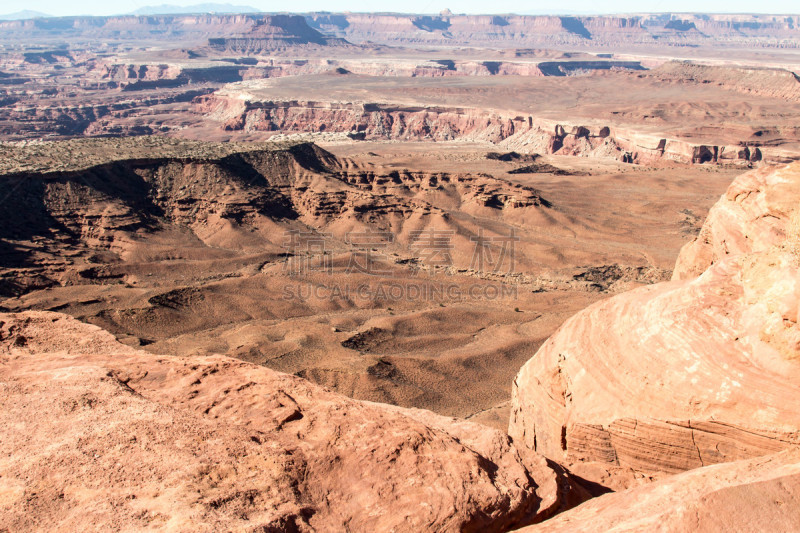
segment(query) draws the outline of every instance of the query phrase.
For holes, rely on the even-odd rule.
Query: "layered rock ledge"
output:
[[[709,532],[730,531],[795,531],[800,529],[800,516],[796,511],[800,505],[800,451],[792,450],[769,456],[707,467],[673,476],[648,485],[627,491],[603,496],[541,524],[519,530],[525,533],[589,532],[602,531],[615,533],[649,531]]]
[[[700,239],[682,253],[679,265],[696,264],[685,272],[711,265],[698,277],[663,283],[628,292],[593,305],[566,322],[522,369],[514,381],[510,433],[516,442],[556,460],[577,464],[595,462],[646,474],[675,473],[707,465],[750,458],[777,452],[800,443],[800,405],[797,401],[797,387],[800,382],[800,330],[797,325],[800,296],[800,270],[796,250],[777,222],[792,219],[800,198],[800,163],[786,167],[745,174],[734,182],[725,197],[714,207]],[[757,215],[776,212],[780,217]]]

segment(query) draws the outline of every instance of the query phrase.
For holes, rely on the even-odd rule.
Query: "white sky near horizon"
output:
[[[595,0],[572,0],[560,4],[556,9],[551,1],[525,2],[518,0],[495,0],[491,2],[472,0],[457,2],[450,0],[390,0],[379,2],[364,0],[295,0],[290,3],[271,0],[216,0],[92,0],[0,0],[0,15],[25,10],[33,10],[56,16],[77,15],[107,15],[128,13],[142,7],[163,4],[187,6],[203,3],[225,3],[250,6],[264,11],[275,12],[290,11],[294,12],[327,11],[436,13],[448,7],[454,13],[616,13],[674,12],[743,13],[767,13],[798,14],[800,10],[796,0],[764,0],[757,2],[745,0],[609,0],[602,2]]]

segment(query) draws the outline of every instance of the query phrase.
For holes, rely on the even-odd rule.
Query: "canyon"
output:
[[[329,147],[340,155],[304,142],[212,143],[153,137],[85,139],[16,145],[5,152],[0,173],[16,201],[0,203],[4,266],[0,286],[8,310],[34,309],[65,312],[114,332],[123,342],[159,353],[197,354],[224,353],[302,376],[357,398],[433,409],[453,417],[506,409],[509,381],[527,357],[552,331],[558,321],[606,293],[669,278],[672,261],[690,226],[700,222],[683,205],[709,202],[737,170],[719,171],[697,183],[691,178],[672,183],[668,195],[661,191],[665,170],[634,171],[641,183],[642,209],[634,221],[623,210],[630,165],[615,163],[589,177],[582,158],[572,158],[571,166],[539,163],[544,172],[516,173],[542,158],[480,151],[474,146],[451,148],[447,159],[431,159],[420,142],[418,156],[409,161],[407,143],[396,156],[384,149],[384,157],[348,151],[359,143]],[[437,233],[447,240],[447,263],[442,265],[428,241]],[[489,238],[485,265],[476,261],[476,238]],[[661,235],[643,254],[629,248],[648,235]],[[548,185],[554,172],[567,180],[563,187]],[[607,205],[606,209],[588,216],[587,204]],[[367,238],[375,250],[365,250],[355,238]],[[576,202],[574,186],[583,187],[587,195]],[[458,325],[467,318],[474,325],[468,334]],[[500,346],[487,341],[498,333],[506,338]],[[665,221],[649,217],[656,204]]]
[[[443,13],[192,14],[43,18],[0,21],[0,415],[0,531],[107,529],[300,531],[790,531],[800,529],[800,452],[798,290],[800,262],[800,90],[797,16],[676,13],[584,16],[462,15]]]
[[[26,513],[47,513],[48,522],[122,527],[257,524],[280,529],[325,530],[338,527],[502,531],[539,522],[530,531],[591,530],[598,522],[621,530],[655,526],[669,516],[683,527],[710,530],[732,524],[769,524],[793,530],[800,516],[780,510],[797,496],[797,423],[791,400],[797,375],[797,196],[800,173],[795,165],[760,168],[738,177],[712,208],[700,234],[681,251],[673,280],[649,285],[602,299],[563,323],[514,378],[509,435],[477,423],[420,410],[350,399],[310,383],[318,376],[302,371],[299,378],[254,364],[253,353],[158,355],[162,347],[118,332],[114,335],[61,313],[22,310],[65,297],[73,301],[94,283],[107,300],[82,300],[83,309],[153,292],[126,276],[124,292],[109,265],[130,263],[135,248],[165,244],[154,228],[182,215],[180,208],[159,202],[166,217],[151,223],[149,238],[129,212],[119,221],[107,207],[102,223],[47,232],[68,231],[95,255],[87,260],[96,265],[105,250],[106,275],[33,291],[0,317],[0,365],[5,417],[12,423],[28,420],[35,438],[3,438],[12,458],[26,458],[4,462],[4,526],[22,527]],[[242,191],[212,194],[221,205],[198,207],[249,224],[235,205],[267,209],[276,221],[276,204],[288,211],[296,200],[279,201],[280,175],[301,179],[322,171],[347,181],[357,167],[355,159],[332,154],[308,144],[283,144],[266,151],[243,145],[139,140],[129,141],[126,154],[103,152],[109,141],[73,141],[70,148],[39,150],[40,157],[71,154],[46,181],[43,208],[65,205],[57,193],[71,173],[82,173],[89,188],[98,158],[107,159],[104,182],[125,165],[157,194],[168,182],[178,191],[188,188],[170,177],[169,160],[151,157],[180,153],[185,170],[193,157],[224,168],[236,160],[271,161],[270,185],[276,193],[234,201]],[[151,314],[146,320],[171,337],[167,324],[182,324],[206,308],[237,322],[236,340],[261,328],[196,288],[170,291],[148,299],[153,310],[178,311],[188,304],[193,312],[180,320]],[[395,310],[403,316],[394,330],[370,321],[340,344],[347,350],[384,351],[410,328],[424,326],[436,313],[412,327],[414,313],[400,307],[389,310],[390,324]],[[381,356],[366,373],[374,378],[397,379],[398,359]],[[439,337],[446,322],[477,318],[475,303],[433,323]],[[136,456],[137,470],[117,467],[112,493],[99,480],[111,465],[128,464]],[[7,167],[29,173],[41,164],[34,153]],[[62,223],[92,215],[50,211],[44,219]],[[168,244],[173,275],[186,275],[173,242]],[[25,480],[54,477],[66,483],[36,490]],[[532,195],[528,208],[553,209],[557,206],[540,193]],[[201,257],[203,276],[232,259],[215,262]],[[103,203],[80,194],[72,209]],[[80,269],[80,246],[71,244],[70,263]],[[198,240],[207,221],[203,214],[191,227]],[[673,510],[677,499],[694,510],[690,516]],[[200,173],[218,183],[225,173],[206,169]],[[6,215],[3,234],[20,237]],[[435,487],[436,500],[425,495],[428,506],[413,504]],[[114,512],[72,514],[89,506]],[[771,241],[753,242],[754,232],[772,235]],[[332,331],[347,331],[347,321],[335,320]],[[335,446],[314,444],[336,433]],[[745,502],[766,499],[757,513]],[[275,487],[292,486],[293,501]],[[138,228],[138,246],[124,233]],[[41,273],[53,267],[52,258],[39,266]],[[184,462],[188,466],[176,472],[167,465]],[[543,289],[565,295],[566,286]],[[73,304],[50,308],[75,312]],[[149,475],[133,476],[145,464]],[[719,242],[735,242],[720,253]],[[587,271],[571,279],[593,279]],[[182,462],[177,450],[193,457]],[[572,291],[598,290],[574,285]],[[28,173],[25,182],[41,181]]]
[[[796,51],[765,39],[764,32],[791,40],[795,30],[790,18],[691,20],[698,30],[669,29],[679,35],[700,33],[711,40],[688,54],[670,55],[671,41],[660,37],[645,47],[640,38],[659,24],[683,27],[675,19],[592,17],[578,22],[593,32],[587,36],[565,30],[559,17],[509,17],[504,23],[479,17],[455,17],[448,34],[458,41],[456,28],[473,28],[474,35],[494,35],[500,40],[492,45],[473,40],[473,45],[455,48],[392,39],[406,24],[430,36],[442,34],[437,23],[422,23],[403,16],[309,15],[168,15],[147,17],[43,19],[0,22],[0,138],[10,140],[82,136],[159,134],[208,140],[260,141],[277,134],[336,133],[388,140],[489,141],[511,150],[617,159],[643,164],[712,163],[748,165],[758,161],[787,162],[798,148],[797,115],[790,103],[800,99],[800,83],[793,71]],[[555,39],[555,26],[590,48],[561,39],[560,50],[519,39],[521,26]],[[760,41],[763,51],[732,49],[729,32]],[[367,25],[384,36],[367,42],[356,38]],[[485,30],[486,25],[507,30],[514,40]],[[615,51],[604,51],[601,36],[606,34]]]

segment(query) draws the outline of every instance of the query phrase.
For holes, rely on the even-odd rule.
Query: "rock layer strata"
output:
[[[510,433],[515,441],[552,458],[569,462],[597,461],[647,473],[661,472],[674,473],[703,466],[770,454],[795,445],[800,439],[800,408],[796,402],[800,371],[800,330],[797,325],[800,296],[800,270],[791,235],[787,240],[777,222],[793,219],[799,197],[800,163],[781,168],[755,171],[738,178],[713,210],[698,242],[685,249],[678,262],[685,272],[706,269],[699,277],[658,284],[622,294],[594,305],[568,320],[521,370],[514,382]],[[780,216],[758,216],[773,211]]]
[[[615,532],[663,531],[688,532],[749,531],[797,531],[800,527],[800,515],[796,511],[800,503],[800,452],[795,450],[764,457],[711,466],[680,474],[633,490],[603,496],[541,524],[520,530],[526,533],[602,531]]]

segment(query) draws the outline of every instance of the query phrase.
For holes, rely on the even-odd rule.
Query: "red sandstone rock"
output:
[[[684,473],[638,488],[597,498],[542,524],[519,530],[526,533],[587,532],[630,532],[653,531],[687,532],[754,531],[800,531],[800,452],[796,449],[765,457],[706,467]]]
[[[256,81],[242,85],[233,85],[195,100],[195,109],[209,121],[218,123],[221,131],[250,133],[275,131],[292,132],[359,132],[370,138],[378,139],[451,141],[456,139],[496,143],[508,149],[563,155],[615,158],[629,162],[643,163],[665,161],[695,163],[719,162],[721,149],[728,163],[749,164],[755,150],[728,150],[724,147],[694,144],[683,140],[671,139],[600,125],[590,127],[579,124],[572,124],[513,113],[499,113],[483,109],[425,105],[385,104],[359,100],[345,102],[278,99],[256,94],[263,89]]]
[[[498,431],[428,413],[350,400],[298,378],[221,356],[183,358],[155,356],[118,344],[110,334],[57,313],[0,314],[0,417],[4,429],[0,441],[0,530],[169,528],[178,530],[357,531],[495,531],[544,518],[561,504],[556,475],[541,457],[526,453],[526,467],[506,436]]]
[[[800,164],[781,169],[747,174],[733,183],[726,196],[713,210],[705,229],[715,235],[709,242],[728,242],[728,254],[694,280],[656,284],[597,303],[567,321],[522,369],[514,382],[510,433],[515,441],[559,461],[597,461],[642,472],[674,472],[771,453],[798,444],[800,423],[797,386],[800,381],[800,330],[797,323],[800,298],[800,271],[796,254],[780,242],[773,222],[762,222],[759,213],[778,213],[788,219],[800,196]]]
[[[768,167],[758,169],[741,176],[734,181],[718,203],[712,207],[698,237],[684,246],[677,261],[673,275],[675,280],[695,278],[713,263],[731,255],[765,250],[784,241],[800,196],[800,164],[792,164],[780,168]]]

